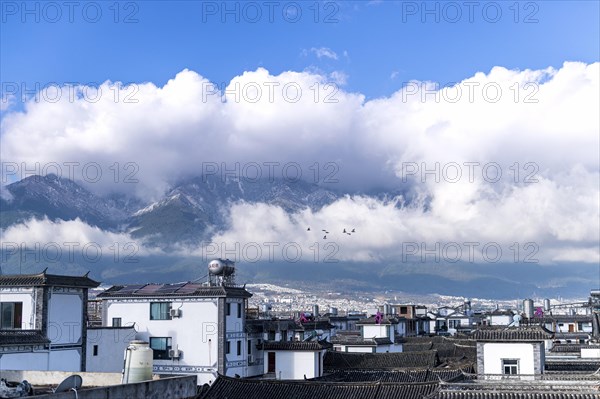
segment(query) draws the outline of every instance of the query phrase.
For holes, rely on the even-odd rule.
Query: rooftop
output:
[[[533,326],[507,327],[503,326],[499,327],[481,327],[472,334],[472,338],[478,341],[542,341],[551,339],[554,337],[554,333],[538,325]]]
[[[0,346],[17,345],[27,345],[44,344],[48,344],[51,342],[47,337],[43,335],[41,330],[0,330]]]
[[[438,356],[436,351],[417,352],[365,353],[351,353],[330,351],[326,353],[324,360],[324,367],[326,370],[367,369],[395,369],[409,367],[431,368],[439,365]]]
[[[246,399],[250,398],[271,399],[291,398],[296,399],[313,399],[317,398],[340,399],[421,399],[435,392],[438,382],[414,383],[405,383],[360,382],[356,383],[346,382],[336,382],[309,380],[305,381],[277,380],[239,379],[229,377],[219,376],[207,392],[200,398],[205,399]]]
[[[274,350],[297,351],[316,351],[325,350],[331,348],[332,346],[328,341],[323,340],[321,341],[310,341],[306,342],[298,341],[266,341],[259,345],[260,348],[264,350]]]
[[[208,286],[200,283],[184,282],[183,283],[165,284],[116,285],[97,295],[98,298],[106,299],[107,298],[145,298],[168,297],[237,297],[248,298],[252,296],[244,287],[230,286]]]
[[[72,276],[48,274],[45,269],[44,271],[38,274],[1,275],[0,276],[0,287],[33,287],[56,286],[66,287],[87,288],[93,288],[98,287],[100,283],[89,278],[87,273],[83,276]]]

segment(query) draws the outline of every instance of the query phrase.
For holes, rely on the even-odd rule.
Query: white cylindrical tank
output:
[[[546,312],[550,312],[550,300],[548,299],[544,299],[544,311]]]
[[[144,381],[152,379],[153,363],[153,350],[149,347],[149,343],[144,341],[135,340],[130,342],[130,344],[125,351],[125,360],[122,383],[124,384]]]
[[[338,309],[335,307],[330,307],[329,310],[330,315],[332,315],[337,316],[338,314]]]
[[[316,304],[315,303],[312,307],[312,313],[315,318],[319,317],[319,306]]]
[[[235,269],[235,264],[228,259],[222,260],[224,259],[215,259],[210,261],[208,265],[208,269],[210,274],[217,275],[228,276],[234,273]]]
[[[525,299],[523,302],[523,310],[526,317],[530,319],[533,318],[534,314],[534,303],[532,299]]]

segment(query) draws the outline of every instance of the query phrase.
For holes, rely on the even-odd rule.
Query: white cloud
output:
[[[327,58],[335,60],[338,60],[338,54],[329,48],[325,47],[316,48],[314,47],[310,49],[310,52],[316,55],[319,59],[323,58]],[[347,55],[346,51],[343,55]]]
[[[351,190],[367,190],[381,187],[404,190],[421,201],[404,208],[358,196],[345,198],[315,213],[306,212],[290,216],[268,206],[241,204],[233,208],[232,229],[215,240],[229,241],[280,239],[286,241],[303,240],[307,245],[314,237],[306,235],[304,225],[354,227],[365,234],[340,238],[340,256],[351,261],[398,255],[398,244],[405,240],[431,242],[495,241],[507,247],[513,242],[537,242],[542,262],[595,259],[598,233],[599,63],[587,64],[573,62],[556,69],[515,71],[497,67],[486,74],[480,72],[451,87],[436,91],[433,82],[411,82],[389,97],[366,101],[364,95],[324,86],[333,77],[311,72],[285,72],[275,77],[263,68],[234,77],[222,94],[215,92],[209,81],[191,70],[181,71],[162,88],[148,82],[138,85],[134,104],[123,101],[133,88],[117,90],[109,81],[100,86],[105,94],[95,103],[64,98],[56,103],[28,102],[23,112],[8,112],[2,120],[2,160],[19,163],[96,162],[103,165],[106,178],[88,186],[95,191],[126,190],[157,199],[175,178],[200,174],[206,162],[233,164],[252,162],[299,162],[307,179],[316,162],[323,178],[327,162],[336,164],[338,183],[331,186]],[[134,175],[141,182],[115,187],[111,167],[118,161],[123,179],[123,165],[132,162],[139,168]],[[460,165],[461,179],[456,183],[448,182],[454,164]],[[503,174],[497,182],[491,182],[496,163]],[[473,166],[473,180],[468,179],[469,165]],[[428,171],[437,168],[438,181]],[[528,174],[538,181],[527,183]]]

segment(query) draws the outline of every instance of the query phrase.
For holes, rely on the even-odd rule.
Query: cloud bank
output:
[[[76,95],[69,97],[64,89],[56,102],[45,101],[51,94],[26,102],[24,111],[8,112],[2,120],[2,160],[20,165],[59,163],[98,164],[105,175],[97,181],[86,180],[89,188],[97,192],[124,191],[156,200],[173,181],[205,172],[207,164],[215,163],[227,170],[240,170],[250,163],[297,163],[309,181],[316,166],[320,173],[318,182],[352,194],[317,212],[306,211],[293,215],[263,204],[237,204],[232,208],[230,228],[212,238],[216,242],[299,242],[306,248],[316,239],[306,233],[306,225],[328,229],[356,228],[361,234],[328,238],[340,246],[336,256],[343,261],[376,261],[402,256],[404,242],[425,243],[427,249],[438,243],[498,242],[507,257],[515,254],[508,248],[515,242],[522,247],[531,242],[538,244],[536,259],[548,263],[566,261],[598,263],[599,205],[599,65],[570,62],[557,69],[516,71],[498,67],[440,89],[434,82],[406,82],[391,96],[367,101],[362,94],[345,91],[326,77],[312,72],[287,72],[274,76],[263,68],[234,77],[227,87],[218,87],[197,73],[185,69],[161,88],[149,82],[127,87],[109,81],[101,85],[95,98],[86,87],[73,88]],[[377,189],[411,191],[414,200],[406,205],[401,197],[386,202],[357,194]],[[335,179],[327,184],[325,165],[335,165]],[[136,180],[123,184],[128,173]],[[115,163],[120,174],[115,176]]]

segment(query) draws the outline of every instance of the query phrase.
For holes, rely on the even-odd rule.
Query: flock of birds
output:
[[[355,228],[352,228],[352,229],[349,233],[346,228],[344,228],[342,233],[344,234],[351,235],[351,234],[356,232]],[[327,234],[330,234],[330,232],[325,229],[320,230],[326,234],[323,237],[323,239],[327,239]],[[311,231],[311,228],[309,227],[308,226],[307,231]]]

